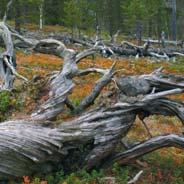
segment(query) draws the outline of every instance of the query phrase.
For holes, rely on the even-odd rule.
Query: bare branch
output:
[[[8,28],[4,23],[5,22],[0,22],[0,35],[2,38],[4,42],[6,49],[6,53],[3,54],[5,55],[9,55],[7,56],[13,57],[14,55],[14,49],[13,42],[11,36],[11,34]]]
[[[108,74],[109,69],[105,69],[95,68],[87,68],[89,69],[82,70],[78,70],[77,76],[81,76],[90,74],[91,73],[99,73],[105,75],[107,72]]]
[[[124,152],[120,153],[116,155],[112,158],[110,159],[114,162],[117,162],[121,164],[125,164],[138,158],[139,157],[144,155],[155,150],[165,147],[171,147],[173,146],[179,148],[184,148],[184,136],[174,135],[175,134],[172,134],[168,135],[155,137],[139,144],[136,146]]]
[[[152,138],[153,137],[145,121],[143,120],[140,121],[143,123],[143,124],[147,132],[149,137]]]
[[[9,66],[10,63],[11,67],[15,67],[16,65],[16,60],[14,52],[14,46],[12,40],[11,34],[8,28],[5,24],[4,22],[0,22],[0,35],[2,38],[4,42],[6,51],[5,52],[1,54],[0,59],[0,74],[3,80],[3,82],[2,89],[9,90],[11,90],[13,86],[14,78],[13,74]],[[6,63],[7,60],[4,60],[4,57],[8,58],[9,61],[8,64],[4,65],[4,61]]]
[[[128,184],[135,184],[139,179],[143,173],[143,170],[142,170],[138,172],[133,179],[128,182]]]
[[[138,46],[132,43],[125,41],[124,41],[120,44],[122,45],[126,45],[134,49],[137,49],[141,47],[139,46]]]
[[[98,49],[94,47],[94,48],[89,49],[85,50],[77,55],[76,56],[76,63],[77,63],[81,60],[91,55],[95,54],[98,50]]]
[[[98,80],[95,84],[90,94],[82,100],[81,104],[77,107],[76,108],[76,112],[80,112],[81,114],[81,112],[92,104],[93,104],[94,100],[97,98],[101,91],[104,87],[105,86],[110,82],[114,74],[113,71],[116,64],[116,62],[114,62],[110,69],[107,71],[109,72],[105,71],[103,77]]]
[[[20,40],[27,44],[28,46],[33,47],[37,44],[39,43],[39,41],[34,39],[28,39],[24,37],[19,34],[15,33],[17,32],[12,32],[11,30],[11,35]]]
[[[169,60],[169,58],[165,52],[163,55],[157,53],[151,52],[149,54],[154,57],[161,59],[164,59]]]
[[[184,54],[183,53],[175,52],[173,54],[183,57],[184,57]]]
[[[5,56],[3,59],[4,61],[7,66],[8,67],[9,67],[12,73],[17,77],[27,82],[28,82],[28,79],[21,75],[17,72],[16,71],[14,67],[10,64],[7,57]]]
[[[156,75],[163,71],[163,69],[165,68],[161,67],[157,69],[150,74],[152,75]]]
[[[5,14],[3,18],[3,22],[5,23],[7,19],[7,15],[11,6],[13,2],[13,0],[10,0],[7,5],[7,10],[6,8]]]
[[[152,94],[147,95],[140,101],[144,102],[150,100],[152,100],[160,98],[168,95],[179,94],[183,92],[184,92],[184,89],[176,88],[178,89],[169,90],[165,91]]]

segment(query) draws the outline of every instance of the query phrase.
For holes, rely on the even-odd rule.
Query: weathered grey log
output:
[[[2,37],[5,47],[5,52],[1,53],[0,56],[0,73],[2,81],[1,88],[1,90],[10,90],[13,88],[13,84],[15,77],[17,77],[27,82],[28,80],[24,77],[16,72],[16,59],[14,51],[14,47],[11,35],[11,33],[8,28],[5,24],[4,22],[0,22],[0,36]],[[11,5],[11,0],[10,3]]]
[[[123,156],[128,154],[127,159],[129,160],[145,154],[149,151],[143,151],[140,153],[139,149],[135,146],[135,152],[130,149],[130,154],[128,151],[119,155],[116,155],[116,148],[119,144],[122,137],[126,135],[133,124],[137,114],[144,113],[148,116],[151,114],[159,114],[172,116],[176,115],[184,122],[184,104],[166,99],[159,99],[164,95],[168,95],[167,91],[163,92],[158,90],[157,93],[146,94],[132,103],[119,103],[110,108],[100,108],[91,111],[70,122],[63,123],[56,128],[49,127],[50,123],[45,123],[44,119],[48,119],[57,115],[62,109],[70,91],[73,85],[72,79],[75,75],[79,75],[87,71],[80,72],[77,68],[74,51],[66,48],[61,42],[56,50],[68,61],[64,63],[62,71],[55,77],[51,83],[51,95],[49,100],[40,109],[35,116],[40,122],[29,120],[13,121],[0,124],[0,179],[8,179],[41,172],[46,173],[53,171],[55,169],[66,169],[70,170],[70,166],[69,162],[74,159],[77,166],[85,166],[89,169],[100,167],[107,160],[112,157],[114,161],[119,161],[120,158],[125,159]],[[170,94],[174,94],[179,92],[183,92],[183,87],[182,78],[174,81],[167,77],[167,79],[164,78],[164,83]],[[162,146],[178,146],[183,147],[183,137],[178,137],[176,142],[171,135],[172,141],[168,135],[167,139],[161,137]],[[104,73],[104,78],[108,77],[108,81],[112,76],[113,66],[111,70],[88,69],[87,73],[92,71]],[[160,69],[149,75],[139,77],[150,82],[150,79],[157,77],[154,81],[159,81]],[[95,99],[104,83],[103,76],[102,81],[93,94]],[[147,146],[145,150],[153,150],[152,142],[157,138],[149,142],[151,147]],[[73,154],[75,151],[79,153],[79,158]],[[176,84],[174,90],[172,84]],[[91,101],[86,100],[89,105]],[[160,147],[154,147],[155,150]],[[81,149],[82,146],[85,150]]]
[[[141,56],[148,57],[155,57],[161,59],[168,59],[172,57],[180,56],[184,56],[184,49],[175,47],[171,48],[156,48],[150,47],[151,43],[148,39],[144,46],[137,46],[133,44],[128,42],[124,42],[120,45],[114,44],[101,40],[98,40],[100,41],[96,41],[104,48],[102,50],[109,54],[105,54],[108,56],[112,55],[112,53],[108,51],[110,50],[114,53],[120,56],[136,56],[143,57]],[[16,46],[20,48],[27,48],[31,47],[32,48],[36,47],[37,43],[40,47],[41,41],[42,40],[38,40],[35,38],[29,39],[31,38],[26,38],[12,31],[12,36],[16,37],[19,41],[18,46],[16,42]],[[76,39],[72,37],[68,36],[62,37],[64,36],[55,36],[57,37],[52,37],[58,39],[58,41],[62,41],[64,44],[66,39],[71,41],[69,42],[73,43],[77,43],[81,44],[86,47],[93,48],[96,42],[94,40],[88,39]],[[52,55],[54,52],[54,48],[53,46],[53,50],[47,50],[43,49],[42,51],[39,47],[40,51],[40,52],[44,52],[45,53],[49,52],[49,53],[53,52]],[[90,49],[92,53],[94,52],[94,51]],[[35,49],[35,50],[39,51],[36,49]]]
[[[166,74],[162,73],[162,68],[161,68],[148,75],[132,76],[123,76],[117,79],[117,86],[119,87],[121,94],[123,94],[130,97],[131,96],[145,95],[146,94],[153,93],[153,89],[154,89],[154,93],[163,91],[170,90],[178,88],[184,89],[184,77],[180,75]]]
[[[86,50],[78,54],[73,50],[66,48],[64,44],[56,40],[50,39],[40,41],[35,47],[35,50],[39,52],[52,53],[59,56],[64,58],[64,64],[62,70],[56,76],[52,81],[50,87],[50,98],[31,116],[35,120],[49,120],[56,117],[60,113],[63,111],[65,104],[75,112],[83,112],[86,108],[90,106],[98,96],[103,87],[109,83],[114,74],[113,67],[109,70],[105,70],[93,68],[82,71],[78,70],[77,64],[80,60],[101,48],[98,46],[91,49]],[[145,95],[153,92],[153,88],[155,93],[160,92],[159,94],[153,94],[155,99],[159,98],[163,96],[178,92],[179,93],[183,92],[184,85],[183,82],[184,81],[183,77],[179,76],[166,75],[162,74],[160,70],[158,70],[151,74],[147,75],[127,77],[123,77],[119,80],[117,80],[117,84],[122,94],[130,97],[131,96]],[[90,95],[83,99],[81,103],[78,107],[73,106],[69,101],[68,96],[73,88],[74,87],[73,78],[76,76],[83,75],[91,72],[99,72],[103,74],[103,76],[96,84]],[[124,97],[130,102],[131,102],[131,98]],[[147,95],[147,98],[154,98],[151,96]],[[147,45],[145,45],[143,49],[147,49]],[[138,99],[134,98],[133,102],[137,101]],[[171,91],[176,88],[180,88],[177,90]],[[166,89],[166,94],[161,91],[165,91]],[[168,92],[168,90],[172,90]]]
[[[165,48],[155,48],[151,47],[151,41],[147,40],[144,46],[138,46],[128,42],[124,42],[120,45],[116,44],[117,43],[112,44],[111,42],[104,41],[102,40],[92,40],[88,38],[82,39],[76,39],[70,36],[66,35],[67,36],[52,36],[52,38],[54,38],[61,42],[65,43],[66,40],[69,40],[70,43],[75,43],[80,44],[86,47],[91,48],[89,49],[92,53],[91,54],[95,52],[91,49],[96,43],[96,41],[104,48],[100,50],[107,52],[106,53],[105,55],[106,57],[112,55],[111,51],[112,52],[119,56],[136,56],[143,57],[141,56],[148,57],[155,57],[159,59],[166,59],[168,60],[170,58],[179,56],[183,57],[184,55],[184,51],[183,47],[179,48],[175,47],[169,48],[171,47]],[[38,44],[39,44],[41,40],[39,40],[36,38],[26,38],[17,33],[16,34],[13,30],[12,32],[12,36],[13,36],[19,40],[19,42],[15,44],[17,47],[22,48],[34,48]],[[48,49],[49,53],[53,52],[54,54],[54,50],[49,50]],[[41,50],[44,52],[45,54],[45,50]],[[111,52],[108,51],[110,50]]]
[[[166,146],[174,146],[184,148],[184,143],[183,136],[171,135],[153,138],[122,153],[118,154],[116,149],[120,144],[122,137],[125,137],[133,124],[137,115],[142,113],[144,117],[154,114],[159,114],[167,116],[172,116],[176,115],[183,123],[184,119],[184,104],[163,98],[166,95],[171,94],[182,93],[184,89],[183,77],[164,75],[158,70],[148,75],[130,78],[130,82],[126,79],[122,82],[117,83],[121,92],[126,95],[135,97],[135,100],[125,103],[124,99],[119,98],[120,102],[109,108],[99,108],[88,112],[80,116],[72,121],[63,123],[57,127],[53,127],[51,122],[44,121],[54,118],[61,112],[66,104],[75,111],[82,111],[92,104],[102,89],[111,79],[114,74],[114,64],[110,70],[104,70],[95,68],[83,70],[78,69],[77,64],[81,59],[90,55],[98,50],[109,50],[103,45],[95,45],[95,47],[78,54],[76,51],[66,48],[62,42],[52,39],[47,39],[32,43],[32,47],[35,51],[52,54],[64,58],[64,64],[60,72],[53,76],[50,85],[50,90],[49,99],[34,113],[30,119],[5,122],[0,125],[0,179],[8,179],[41,172],[47,173],[61,168],[71,170],[71,159],[73,159],[78,167],[86,167],[90,169],[102,166],[107,160],[111,163],[118,160],[122,163],[126,163],[153,150]],[[90,95],[84,99],[78,107],[73,106],[68,99],[69,94],[74,86],[73,79],[76,76],[84,75],[92,72],[100,72],[103,76],[96,84]],[[142,49],[147,52],[148,48],[146,44]],[[124,84],[129,83],[128,90]],[[132,91],[130,95],[128,91]],[[143,89],[140,88],[145,85]]]
[[[58,35],[54,36],[53,34],[52,38],[56,39],[64,43],[67,39],[70,43],[75,43],[80,44],[86,47],[92,48],[95,45],[96,41],[100,42],[101,44],[106,46],[107,50],[106,51],[107,53],[109,49],[119,56],[136,56],[143,57],[141,56],[148,57],[155,57],[161,59],[168,59],[172,57],[180,56],[184,57],[184,51],[183,47],[179,48],[175,47],[169,48],[171,47],[161,48],[154,48],[150,47],[153,42],[154,44],[154,41],[150,40],[146,40],[146,42],[144,46],[137,46],[131,43],[127,42],[123,42],[123,44],[119,45],[115,43],[113,45],[111,42],[107,41],[103,41],[102,39],[98,40],[93,40],[89,38],[84,38],[78,39],[73,37],[69,35],[62,36]],[[16,37],[19,41],[19,42],[15,44],[17,47],[22,48],[33,48],[41,41],[36,38],[24,38],[26,37],[20,35],[12,30],[12,36]],[[184,43],[179,41],[180,45]],[[107,54],[109,55],[110,54],[111,56],[111,53]],[[133,47],[130,46],[132,45]]]
[[[101,40],[100,41],[101,43],[105,43],[105,45],[109,48],[116,54],[120,56],[138,56],[136,55],[147,57],[155,57],[161,59],[167,59],[171,57],[182,56],[183,56],[184,52],[184,51],[183,47],[179,48],[175,47],[169,48],[156,48],[150,47],[152,42],[148,40],[146,42],[144,45],[145,46],[138,46],[128,42],[123,42],[123,44],[119,45],[118,46],[115,42],[114,44]],[[93,47],[94,44],[95,46],[95,41],[94,41],[90,39],[86,40],[82,40],[70,38],[68,39],[71,39],[71,42],[78,43],[88,47]],[[179,43],[182,44],[183,42]],[[62,38],[61,40],[63,40]]]
[[[151,152],[164,147],[171,147],[184,148],[184,136],[174,135],[175,134],[172,134],[168,135],[155,137],[146,141],[145,141],[126,151],[118,154],[109,159],[110,160],[113,162],[109,162],[105,164],[108,165],[114,162],[118,162],[120,164],[124,165],[129,163],[139,157],[143,155]]]
[[[181,57],[183,53],[184,55],[184,49],[182,48],[161,48],[163,49],[157,48],[148,48],[146,52],[145,51],[143,48],[144,47],[136,46],[136,48],[132,48],[122,45],[117,46],[115,45],[111,47],[112,51],[117,54],[121,56],[136,56],[138,53],[141,58],[141,56],[148,57],[155,57],[163,59],[165,58],[165,59],[178,56],[180,54]]]
[[[69,155],[74,150],[79,149],[83,144],[84,148],[88,144],[91,148],[85,153],[81,152],[81,157],[83,153],[84,161],[80,164],[88,163],[89,169],[98,163],[99,164],[101,160],[113,152],[114,148],[120,139],[121,135],[125,134],[133,123],[135,118],[135,114],[126,114],[130,109],[124,109],[116,111],[111,111],[111,109],[100,109],[88,113],[71,122],[63,123],[57,128],[44,127],[44,125],[40,125],[35,122],[23,121],[13,121],[0,124],[0,161],[0,179],[6,178],[5,179],[13,177],[20,177],[24,175],[30,175],[36,172],[47,172],[52,171],[55,167],[55,169],[61,165],[65,166],[65,160],[67,164],[67,159],[71,159]]]
[[[178,46],[178,45],[182,47],[183,47],[183,40],[179,41],[165,40],[164,41],[166,45],[171,45]],[[146,39],[145,39],[143,39],[143,42],[148,42],[148,41],[152,44],[157,44],[161,45],[161,43],[162,45],[161,40]]]
[[[71,170],[67,163],[74,159],[72,153],[76,151],[79,152],[80,159],[76,157],[75,162],[77,166],[85,166],[89,169],[99,167],[113,155],[117,156],[112,159],[116,161],[121,159],[126,160],[126,154],[127,156],[127,160],[131,160],[143,155],[153,150],[166,146],[178,146],[184,149],[184,140],[182,136],[181,137],[170,135],[172,136],[154,138],[127,151],[121,154],[116,155],[116,149],[121,140],[121,138],[125,136],[133,124],[137,113],[142,111],[143,108],[148,109],[150,103],[152,104],[152,108],[156,108],[156,114],[173,115],[173,109],[164,107],[163,105],[158,105],[160,100],[154,100],[155,104],[153,102],[149,100],[144,102],[138,102],[134,104],[118,104],[108,109],[101,108],[91,111],[70,122],[63,123],[56,128],[52,128],[43,122],[44,123],[37,123],[32,121],[26,120],[13,121],[2,123],[0,125],[0,179],[8,179],[41,172],[46,173],[58,168],[60,168]],[[176,110],[176,115],[181,114],[183,119],[184,110],[184,106],[181,107]],[[165,102],[169,106],[169,102]],[[85,149],[81,149],[82,146]]]
[[[80,112],[91,105],[98,96],[105,85],[106,85],[110,82],[112,77],[114,74],[113,69],[115,68],[113,67],[109,70],[104,70],[95,68],[89,69],[86,71],[82,71],[78,70],[77,63],[84,58],[95,53],[95,52],[108,49],[104,46],[99,46],[98,43],[90,49],[85,50],[79,53],[71,49],[67,49],[63,43],[57,40],[51,39],[37,40],[33,40],[25,38],[17,33],[13,32],[12,31],[12,35],[18,38],[25,43],[33,48],[34,51],[42,53],[51,54],[58,56],[64,59],[64,64],[62,69],[53,79],[50,85],[49,99],[41,106],[37,112],[33,113],[32,118],[35,120],[49,120],[56,117],[60,113],[62,112],[66,102],[67,98],[74,86],[73,80],[72,79],[76,76],[83,75],[87,74],[91,72],[99,72],[103,74],[103,77],[99,80],[97,82],[91,94],[83,100],[79,107],[75,108],[75,112]]]
[[[5,64],[4,59],[7,59],[11,66],[15,68],[16,64],[16,62],[14,52],[13,43],[11,38],[11,34],[10,32],[4,23],[5,22],[1,22],[0,25],[0,36],[1,36],[3,40],[5,45],[6,51],[0,55],[0,73],[3,83],[1,86],[1,89],[10,90],[12,89],[14,80],[14,75],[12,73],[11,69]]]
[[[184,51],[183,47],[179,48],[175,47],[171,48],[156,48],[150,47],[152,42],[151,43],[148,39],[144,45],[145,46],[137,46],[131,43],[127,42],[122,42],[124,43],[120,45],[109,43],[104,41],[105,45],[109,48],[116,54],[120,56],[135,56],[139,55],[139,57],[143,57],[141,56],[148,57],[155,57],[161,59],[167,59],[173,57],[179,56],[183,56],[184,52]],[[81,40],[81,41],[77,39],[78,40],[73,40],[73,42],[76,42],[81,44],[85,46],[92,47],[95,43],[95,42],[90,40],[88,41]],[[103,42],[102,39],[101,42]]]
[[[56,117],[60,113],[62,112],[65,105],[68,97],[72,90],[74,86],[73,78],[77,76],[83,75],[87,75],[88,73],[95,72],[101,73],[103,75],[102,78],[97,81],[91,94],[84,99],[79,106],[74,109],[75,112],[81,112],[85,109],[91,105],[98,96],[105,85],[106,86],[110,81],[114,74],[113,69],[114,71],[114,64],[111,69],[107,70],[100,69],[96,68],[87,69],[82,71],[78,69],[77,63],[82,59],[94,53],[101,49],[101,47],[97,46],[89,50],[88,49],[79,53],[71,49],[67,49],[63,43],[59,41],[51,39],[46,39],[40,41],[34,48],[35,51],[49,54],[53,54],[65,59],[62,69],[51,82],[50,87],[49,99],[41,106],[39,110],[32,115],[33,120],[49,120]]]

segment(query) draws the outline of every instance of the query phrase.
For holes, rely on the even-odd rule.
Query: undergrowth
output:
[[[56,172],[41,178],[36,177],[32,180],[28,177],[23,177],[23,184],[126,184],[130,180],[138,173],[140,169],[138,165],[135,168],[135,165],[129,166],[119,166],[116,162],[111,169],[105,170],[94,170],[88,173],[85,169],[74,173],[66,174],[62,171]],[[143,169],[143,173],[139,180],[136,184],[184,184],[184,160],[182,164],[177,164],[171,156],[167,156],[163,157],[164,156],[157,151],[145,156],[140,161],[146,165]]]
[[[107,171],[103,170],[98,170],[100,171],[94,170],[88,173],[86,170],[82,170],[74,173],[71,173],[67,175],[62,171],[57,172],[50,175],[46,176],[44,180],[42,180],[39,178],[34,178],[32,181],[29,177],[25,176],[23,178],[23,184],[101,184],[114,183],[114,182],[118,184],[127,184],[128,180],[130,179],[129,174],[129,167],[121,167],[117,164],[114,164],[108,176]]]
[[[17,111],[21,111],[20,110],[22,106],[22,103],[20,98],[16,92],[14,93],[15,92],[5,91],[1,91],[0,94],[0,121],[4,121],[5,120],[13,113]]]
[[[143,169],[144,172],[137,184],[184,184],[184,156],[183,151],[169,148],[146,155],[141,161],[146,163],[146,168],[135,168],[135,166],[121,167],[116,164],[108,171],[97,171],[95,170],[90,173],[84,170],[73,173],[67,174],[62,171],[54,173],[44,176],[31,178],[27,176],[24,176],[23,181],[24,184],[109,184],[115,181],[118,184],[126,184],[138,171]],[[0,121],[4,121],[12,114],[19,112],[22,107],[23,112],[30,113],[36,106],[38,101],[43,94],[43,82],[36,81],[35,83],[20,89],[16,88],[14,92],[4,91],[0,93]],[[31,79],[36,75],[44,77],[54,70],[60,70],[62,63],[62,61],[56,57],[40,54],[29,54],[18,53],[18,72],[30,79]],[[117,69],[126,69],[117,75],[123,75],[146,74],[150,73],[155,69],[163,65],[165,69],[165,72],[181,74],[184,72],[183,60],[181,58],[175,62],[167,63],[169,62],[150,63],[144,58],[136,61],[129,59],[123,59],[117,63]],[[150,128],[154,135],[158,135],[172,132],[177,133],[182,129],[177,119],[158,117],[153,117],[146,120]],[[90,75],[81,79],[77,79],[77,84],[70,96],[72,103],[77,106],[81,101],[91,90],[95,81],[100,77],[96,75]],[[140,123],[136,122],[129,133],[130,138],[145,140],[148,137],[144,127],[141,127]],[[95,67],[104,68],[108,68],[112,65],[112,61],[107,59],[97,57],[95,61]],[[89,59],[80,62],[80,68],[84,69],[90,66],[93,62]],[[184,96],[181,95],[177,97],[183,100]],[[42,100],[48,99],[45,93],[45,96]],[[66,119],[70,118],[68,114]]]

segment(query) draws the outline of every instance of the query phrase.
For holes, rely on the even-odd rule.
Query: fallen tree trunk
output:
[[[137,46],[131,43],[127,42],[122,42],[122,44],[120,45],[109,43],[101,40],[100,43],[102,46],[106,46],[106,48],[109,48],[116,54],[120,56],[136,56],[138,55],[140,57],[144,56],[145,57],[155,57],[161,59],[166,59],[179,56],[184,56],[184,49],[181,45],[181,48],[174,47],[160,48],[156,48],[150,47],[152,43],[148,40],[145,44],[144,46]],[[96,44],[95,43],[95,42],[91,40],[86,40],[72,39],[71,42],[78,43],[85,46],[91,47]],[[106,49],[107,53],[109,51]],[[180,46],[182,43],[181,41]]]
[[[103,88],[108,84],[116,73],[114,63],[110,69],[91,68],[83,70],[78,69],[77,63],[82,59],[98,51],[113,53],[112,49],[98,43],[91,48],[79,53],[66,47],[63,43],[57,40],[47,39],[30,43],[35,51],[44,53],[53,54],[65,59],[62,69],[50,79],[50,88],[49,97],[29,119],[25,120],[18,120],[6,122],[0,124],[0,179],[7,179],[21,177],[24,175],[30,175],[41,172],[45,174],[52,171],[61,169],[70,171],[73,169],[85,167],[89,170],[103,166],[108,160],[110,164],[116,161],[123,163],[127,163],[149,152],[162,147],[169,146],[184,147],[184,140],[183,135],[171,135],[153,138],[122,153],[117,154],[117,149],[121,143],[121,139],[126,136],[133,124],[137,114],[143,121],[145,117],[154,114],[159,114],[167,116],[177,116],[183,123],[184,119],[184,105],[183,103],[170,100],[162,97],[173,94],[183,93],[184,89],[184,80],[182,76],[178,76],[164,75],[160,69],[148,75],[125,77],[115,80],[120,92],[119,102],[108,108],[103,107],[92,110],[84,114],[81,113],[92,104],[98,96]],[[96,82],[92,91],[77,107],[70,103],[68,96],[71,92],[74,85],[73,78],[77,76],[86,75],[92,72],[101,73],[102,77]],[[74,112],[82,115],[69,122],[62,123],[55,128],[51,122],[46,121],[54,118],[63,111],[66,104]],[[142,48],[146,53],[150,46],[146,45]],[[75,163],[76,167],[71,164],[71,160]],[[135,50],[135,46],[129,46]],[[128,101],[124,101],[125,97]]]
[[[15,77],[17,77],[27,82],[28,80],[24,77],[16,72],[16,59],[14,51],[14,47],[11,35],[11,33],[8,28],[5,24],[4,22],[0,22],[0,36],[1,36],[5,46],[5,52],[4,52],[0,54],[0,74],[2,83],[0,88],[2,89],[0,90],[10,90],[13,88],[13,84]]]
[[[0,134],[1,138],[0,149],[0,156],[1,160],[0,167],[0,178],[22,177],[24,175],[29,175],[40,172],[49,172],[62,166],[63,167],[67,166],[68,170],[70,170],[69,165],[64,165],[70,162],[70,159],[75,160],[77,166],[77,157],[75,158],[70,157],[70,154],[75,151],[79,151],[81,146],[85,149],[80,152],[81,156],[79,165],[89,161],[88,166],[92,167],[107,155],[111,153],[117,142],[122,134],[125,134],[134,121],[135,115],[120,115],[125,110],[119,110],[119,112],[112,112],[110,110],[99,110],[87,113],[86,115],[80,117],[74,121],[62,124],[57,128],[51,128],[42,126],[34,122],[20,121],[14,121],[0,124]],[[85,154],[84,150],[88,147],[89,147]],[[119,114],[119,116],[115,115]]]
[[[119,56],[136,56],[143,57],[141,56],[148,57],[153,57],[161,59],[168,59],[174,57],[180,56],[184,57],[184,49],[183,47],[179,48],[175,47],[161,48],[156,48],[150,47],[152,43],[151,41],[147,40],[147,42],[143,45],[145,46],[138,46],[128,42],[123,42],[119,45],[114,43],[114,44],[110,42],[111,43],[101,40],[97,40],[95,41],[87,38],[81,39],[77,39],[67,35],[65,36],[51,36],[55,39],[64,43],[75,43],[80,44],[83,46],[92,48],[97,42],[100,47],[101,47],[101,51],[105,52],[105,57],[111,56],[113,50],[113,53]],[[11,30],[11,32],[12,36],[19,40],[19,41],[18,45],[16,42],[15,46],[25,49],[26,48],[31,48],[36,51],[37,51],[37,46],[39,46],[42,41],[35,38],[29,39],[31,38],[26,38],[15,32],[15,31]]]
[[[6,122],[0,124],[0,160],[0,179],[7,179],[21,177],[24,175],[30,175],[41,172],[45,174],[52,171],[61,169],[69,171],[84,167],[88,169],[98,168],[102,166],[111,164],[117,161],[122,164],[126,164],[149,152],[163,147],[174,146],[184,148],[184,139],[182,135],[171,135],[156,137],[130,148],[121,153],[117,154],[121,144],[122,137],[125,137],[135,121],[136,115],[143,114],[143,118],[152,114],[159,114],[167,116],[172,116],[176,115],[183,123],[184,119],[184,104],[163,98],[166,95],[182,93],[184,90],[183,78],[177,76],[173,77],[169,76],[160,78],[161,74],[161,68],[151,74],[140,76],[136,82],[134,78],[124,81],[129,81],[134,89],[135,93],[131,93],[131,88],[123,87],[121,81],[117,81],[117,84],[120,89],[121,93],[126,94],[126,90],[132,94],[126,98],[136,97],[136,100],[127,103],[120,97],[120,102],[109,108],[98,108],[90,111],[69,122],[63,123],[57,127],[53,127],[52,122],[46,122],[43,117],[40,122],[31,119]],[[144,95],[139,96],[142,82],[142,80],[148,81],[149,89]],[[68,94],[65,88],[58,88],[61,94]],[[149,92],[156,85],[156,90],[151,93]],[[49,111],[56,109],[47,107]],[[45,118],[45,110],[39,116],[43,114]],[[138,84],[136,87],[132,81]],[[57,88],[56,83],[53,87]],[[50,103],[53,100],[51,96]],[[71,162],[75,163],[73,166]]]
[[[111,80],[114,74],[114,69],[115,65],[114,63],[109,70],[105,70],[96,68],[91,68],[84,70],[79,70],[77,65],[80,60],[102,49],[98,46],[93,47],[92,49],[88,49],[78,53],[74,50],[68,49],[66,47],[63,43],[56,40],[50,39],[40,41],[35,47],[34,50],[38,52],[52,54],[56,55],[60,57],[64,58],[64,63],[61,71],[54,77],[52,77],[50,88],[49,99],[40,107],[38,111],[33,114],[32,117],[35,120],[49,120],[55,117],[63,111],[65,104],[68,104],[68,97],[72,90],[74,86],[73,78],[77,76],[86,75],[93,72],[102,74],[102,76],[96,83],[93,90],[92,90],[91,94],[82,100],[81,104],[77,108],[73,107],[73,111],[75,111],[75,113],[84,111],[88,107],[93,103],[100,93],[104,86],[106,86]]]
[[[150,47],[151,43],[149,41],[147,42],[146,42],[144,46],[137,46],[133,44],[127,42],[123,42],[122,45],[116,46],[111,46],[112,51],[117,54],[121,56],[121,55],[130,56],[136,56],[138,55],[140,57],[144,56],[145,57],[155,57],[161,59],[167,59],[178,56],[183,56],[184,52],[184,49],[182,48],[172,47],[174,48],[167,47],[169,48],[156,48]]]
[[[176,41],[168,40],[164,40],[164,43],[167,45],[180,46],[182,49],[184,45],[183,46],[183,41]],[[162,41],[160,40],[147,39],[143,39],[143,42],[148,42],[148,41],[152,44],[157,44],[161,45],[162,43]]]
[[[98,40],[100,44],[101,45],[111,49],[114,53],[120,56],[135,56],[139,55],[139,57],[143,57],[141,56],[148,57],[154,57],[162,59],[166,59],[179,56],[184,56],[184,53],[183,42],[171,42],[167,41],[165,42],[170,44],[170,43],[174,45],[174,47],[159,48],[155,48],[151,47],[150,46],[155,43],[154,41],[150,40],[145,40],[145,42],[144,46],[138,46],[128,42],[122,42],[122,44],[120,45],[113,43],[101,40]],[[80,44],[84,46],[91,47],[96,44],[94,40],[83,38],[85,39],[76,39],[71,37],[67,37],[67,40],[71,41],[69,42],[71,43],[75,43]],[[64,41],[66,38],[57,36],[56,38],[60,40],[60,41]],[[179,47],[181,48],[177,48],[177,45],[181,46]]]
[[[131,148],[123,153],[116,155],[117,153],[116,147],[120,144],[121,138],[126,136],[127,133],[133,124],[137,113],[143,108],[146,108],[153,102],[149,100],[144,102],[138,102],[134,104],[119,104],[107,109],[102,108],[91,111],[70,122],[63,123],[56,128],[49,127],[49,123],[47,124],[38,123],[26,120],[5,122],[0,124],[0,160],[0,179],[8,179],[41,172],[46,173],[53,171],[55,169],[66,169],[71,170],[73,166],[70,164],[72,160],[78,168],[85,167],[89,169],[100,167],[109,160],[109,162],[118,161],[122,159],[122,163],[128,163],[129,160],[132,160],[149,152],[162,147],[173,146],[184,148],[184,140],[183,136],[177,136],[171,135],[154,138],[146,142]],[[173,115],[172,110],[163,106],[158,106],[160,100],[158,99],[152,107],[156,109],[157,113],[167,115]],[[178,104],[179,109],[177,107],[175,111],[183,114],[184,104],[181,109],[182,104]]]

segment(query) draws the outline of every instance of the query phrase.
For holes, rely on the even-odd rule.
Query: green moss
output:
[[[171,63],[169,67],[170,70],[174,70],[180,73],[184,73],[184,58],[177,58],[176,62]]]
[[[4,121],[5,120],[10,116],[12,112],[14,112],[18,110],[20,110],[22,104],[20,100],[20,97],[18,97],[17,93],[13,93],[8,91],[1,91],[0,94],[0,121]]]

